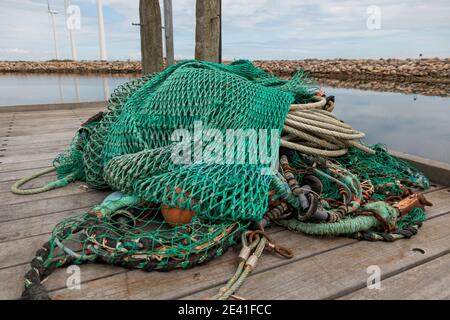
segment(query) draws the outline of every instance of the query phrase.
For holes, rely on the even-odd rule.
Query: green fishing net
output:
[[[57,156],[53,162],[61,186],[76,180],[85,181],[90,188],[115,190],[100,204],[80,215],[66,219],[57,224],[50,239],[36,255],[26,276],[24,296],[35,296],[45,292],[40,281],[57,267],[94,261],[147,270],[169,270],[175,268],[185,268],[205,262],[223,254],[229,247],[237,243],[242,233],[250,228],[252,223],[260,221],[274,200],[284,199],[294,211],[299,209],[299,199],[293,197],[289,186],[272,161],[261,161],[271,159],[278,163],[279,137],[291,103],[309,103],[318,90],[317,85],[301,71],[288,80],[282,80],[257,68],[250,61],[240,60],[227,65],[191,60],[178,63],[159,73],[132,80],[118,87],[110,97],[106,110],[85,122],[77,132],[68,150]],[[277,221],[289,229],[317,235],[356,235],[370,240],[387,237],[382,234],[367,235],[361,232],[379,228],[380,222],[373,216],[359,216],[355,213],[360,208],[378,212],[378,218],[395,227],[401,236],[415,233],[413,227],[425,219],[424,210],[417,207],[401,219],[396,210],[385,202],[389,197],[401,196],[408,187],[428,188],[428,181],[421,173],[402,161],[388,154],[383,145],[373,145],[373,155],[351,147],[346,155],[333,159],[314,158],[293,151],[290,162],[298,181],[313,173],[322,183],[321,206],[330,213],[342,207],[342,190],[352,197],[349,202],[350,214],[335,223],[301,222],[294,218]],[[265,151],[265,155],[252,162],[255,146]],[[181,220],[173,222],[171,214]],[[227,137],[225,142],[217,137]]]
[[[241,148],[235,147],[231,154],[215,140],[202,144],[191,142],[192,156],[183,164],[174,163],[172,156],[178,144],[171,139],[174,131],[180,128],[193,136],[196,124],[204,130],[213,129],[228,137],[227,133],[234,130],[274,130],[281,131],[290,104],[295,101],[308,101],[317,90],[301,72],[289,81],[279,79],[253,66],[250,62],[240,60],[226,66],[209,62],[189,61],[181,62],[156,75],[133,81],[117,89],[112,95],[107,111],[101,120],[84,132],[88,139],[78,136],[69,150],[57,158],[54,163],[60,178],[74,172],[92,188],[109,188],[138,196],[145,201],[191,209],[202,217],[224,220],[248,219],[259,220],[267,205],[267,195],[271,176],[260,175],[264,164],[235,161],[239,157],[249,159],[252,142],[264,144],[269,156],[277,152],[279,141],[246,139]],[[218,157],[217,161],[206,161],[195,159],[196,150],[203,154],[212,149],[231,158],[231,164],[225,163]]]
[[[248,61],[240,60],[226,66],[209,62],[189,61],[180,62],[160,73],[133,80],[117,88],[111,96],[105,112],[88,120],[77,133],[69,149],[59,155],[53,162],[60,179],[85,181],[89,187],[100,189],[108,188],[117,191],[112,198],[79,216],[64,220],[57,225],[48,244],[52,249],[46,260],[48,264],[63,264],[69,258],[72,264],[87,261],[100,261],[143,269],[168,269],[176,267],[186,267],[206,261],[222,253],[237,240],[241,232],[247,229],[251,221],[259,221],[267,208],[271,176],[260,171],[273,163],[249,162],[254,144],[266,150],[268,158],[278,152],[279,140],[263,135],[249,136],[240,144],[235,140],[249,128],[258,133],[262,130],[281,132],[290,104],[294,102],[308,102],[318,89],[302,71],[288,81],[279,79],[257,68]],[[165,221],[163,212],[172,208],[193,216],[188,224],[172,224]],[[184,145],[190,151],[178,162],[172,157],[179,151],[180,141],[172,138],[177,128],[190,137]],[[218,141],[204,134],[210,129],[216,130],[228,139],[230,132],[237,131],[237,136],[231,136],[231,141]],[[194,140],[200,126],[203,142]],[[212,158],[205,160],[204,153],[210,154]]]
[[[87,261],[100,262],[122,266],[129,268],[136,268],[148,270],[168,270],[176,268],[184,268],[203,263],[223,254],[229,247],[237,243],[242,231],[248,228],[248,223],[239,221],[216,223],[202,219],[198,216],[193,217],[190,223],[177,226],[171,225],[165,221],[158,204],[148,204],[134,197],[115,192],[110,195],[99,205],[80,215],[66,219],[57,224],[53,231],[50,243],[52,255],[47,258],[48,263],[67,263],[66,258],[73,264],[80,264]]]
[[[343,205],[342,190],[347,190],[347,194],[351,194],[353,198],[346,207],[350,209],[347,215],[333,223],[326,223],[302,222],[295,219],[280,220],[278,224],[292,230],[314,235],[329,236],[343,235],[360,237],[369,240],[382,240],[381,234],[388,241],[415,234],[416,230],[426,218],[424,209],[418,207],[411,210],[403,217],[391,205],[409,193],[411,188],[422,190],[429,189],[429,180],[421,172],[405,162],[389,154],[385,146],[378,143],[370,147],[376,154],[369,154],[357,148],[350,148],[346,155],[332,159],[317,158],[293,152],[291,165],[296,171],[296,179],[301,182],[307,174],[314,174],[322,182],[321,205],[329,212],[335,212]],[[393,233],[380,232],[385,226],[380,224],[379,217],[393,228]],[[374,212],[378,216],[361,216],[361,212]],[[312,164],[319,166],[312,170]]]
[[[207,224],[230,225],[240,221],[260,221],[269,204],[268,194],[273,183],[272,175],[261,174],[268,164],[250,163],[251,147],[256,144],[265,148],[270,157],[277,154],[280,141],[248,136],[238,148],[233,148],[229,155],[229,144],[211,138],[206,143],[195,139],[199,129],[204,140],[206,131],[214,129],[224,136],[231,130],[243,132],[248,129],[281,131],[290,104],[309,102],[318,89],[312,80],[301,71],[288,80],[281,80],[257,68],[250,61],[240,60],[226,66],[209,62],[189,61],[180,62],[160,73],[132,80],[116,89],[109,100],[107,110],[101,117],[93,119],[82,126],[68,150],[57,157],[54,162],[59,178],[69,177],[74,180],[84,180],[92,188],[110,188],[132,197],[137,201],[115,209],[146,212],[150,203],[156,211],[164,207],[181,209],[196,215],[194,220]],[[374,187],[369,200],[373,201],[401,195],[406,185],[427,188],[428,181],[422,174],[404,162],[388,154],[383,145],[373,145],[374,155],[370,155],[356,148],[350,148],[346,155],[328,161],[318,176],[324,187],[322,197],[325,208],[331,210],[339,205],[342,183],[359,202],[351,202],[355,211],[363,200],[364,187]],[[291,165],[299,170],[310,165],[308,158],[294,151]],[[400,225],[404,227],[423,219],[425,215],[415,212],[410,216],[404,217]],[[178,135],[174,141],[173,133],[178,130],[190,138],[179,151]],[[160,237],[159,231],[167,227],[173,232],[186,230],[177,226],[164,226],[151,231],[153,236]],[[185,150],[189,150],[182,163],[174,161],[173,155]],[[207,152],[214,155],[211,162],[197,156]],[[340,185],[332,178],[334,170],[340,172]],[[113,242],[122,244],[127,240],[118,236]],[[107,222],[114,210],[101,217]],[[242,229],[249,223],[243,223],[235,228]],[[231,161],[223,161],[226,152]],[[300,182],[303,177],[304,173],[296,176]],[[151,224],[158,220],[151,218]],[[163,219],[157,225],[164,225]]]

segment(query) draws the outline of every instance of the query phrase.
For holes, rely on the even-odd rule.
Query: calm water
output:
[[[365,132],[367,136],[365,141],[370,144],[381,142],[386,144],[389,148],[444,162],[450,163],[450,98],[435,97],[371,91],[325,87],[326,95],[336,95],[336,101],[335,114],[358,129]],[[0,106],[28,104],[90,101],[105,100],[115,87],[133,77],[128,75],[111,76],[107,75],[84,76],[74,75],[28,75],[0,74]]]

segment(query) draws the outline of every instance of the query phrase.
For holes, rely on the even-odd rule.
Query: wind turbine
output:
[[[65,11],[66,21],[66,25],[69,31],[69,36],[71,47],[72,56],[72,60],[77,60],[77,53],[75,43],[75,38],[73,32],[74,27],[72,23],[71,16],[70,18],[68,10],[70,6],[70,0],[65,0]]]
[[[97,0],[97,14],[98,18],[99,36],[100,56],[100,60],[107,60],[106,49],[105,39],[104,24],[103,15],[102,0]]]
[[[59,60],[59,55],[57,42],[57,38],[55,20],[55,15],[59,13],[55,10],[52,10],[50,7],[49,0],[47,0],[48,9],[48,13],[51,19],[52,23],[53,32],[54,38],[55,56],[56,59]]]

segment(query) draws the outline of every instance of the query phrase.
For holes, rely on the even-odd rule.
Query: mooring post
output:
[[[166,53],[166,59],[167,67],[173,65],[174,63],[174,52],[173,31],[173,27],[172,4],[172,0],[164,0],[164,24]]]
[[[142,67],[142,73],[146,74],[154,72],[160,72],[163,68],[163,52],[162,43],[161,20],[161,12],[158,0],[140,0],[139,8],[140,20],[141,53]]]
[[[220,6],[220,0],[196,0],[196,37],[195,58],[199,60],[218,62],[220,62],[220,33],[221,17],[219,12]]]

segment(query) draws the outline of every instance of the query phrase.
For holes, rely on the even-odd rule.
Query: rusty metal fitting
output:
[[[405,215],[411,210],[415,208],[424,208],[424,206],[432,206],[432,203],[428,201],[422,193],[415,193],[417,194],[412,194],[403,199],[398,202],[394,203],[392,206],[398,209],[401,217]]]

